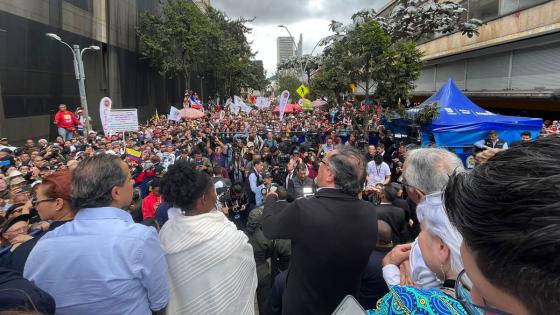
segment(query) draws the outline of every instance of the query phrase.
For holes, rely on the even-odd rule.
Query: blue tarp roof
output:
[[[440,89],[440,90],[414,109],[410,110],[413,115],[418,110],[435,102],[437,102],[440,108],[440,116],[430,125],[433,132],[444,131],[460,131],[497,130],[504,130],[513,127],[518,128],[532,129],[537,128],[539,131],[542,127],[542,119],[538,118],[532,118],[500,115],[490,112],[476,105],[468,98],[464,95],[451,79]]]
[[[421,126],[423,146],[429,144],[430,135],[433,135],[437,146],[457,147],[470,146],[476,141],[486,138],[490,129],[498,132],[500,138],[510,143],[519,140],[521,132],[530,131],[533,139],[537,137],[542,127],[543,119],[500,115],[490,112],[476,105],[462,93],[451,79],[439,89],[440,90],[418,106],[408,111],[414,117],[418,110],[437,101],[440,108],[438,117],[432,123]],[[401,119],[397,119],[389,126],[402,133],[411,122]]]

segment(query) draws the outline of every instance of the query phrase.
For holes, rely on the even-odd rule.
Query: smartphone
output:
[[[338,306],[332,314],[333,315],[362,315],[366,314],[366,312],[355,298],[351,295],[347,295]]]

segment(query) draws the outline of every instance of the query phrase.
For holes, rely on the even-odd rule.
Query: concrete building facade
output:
[[[462,5],[468,9],[468,18],[478,18],[486,23],[480,29],[480,35],[469,38],[458,33],[432,38],[418,45],[419,49],[424,52],[425,63],[421,76],[416,82],[415,101],[421,101],[437,90],[450,78],[474,101],[481,106],[501,112],[522,113],[533,116],[556,117],[560,111],[560,0],[463,0]]]
[[[113,101],[114,108],[138,108],[140,122],[151,116],[157,107],[160,112],[167,112],[170,104],[180,104],[184,90],[184,83],[166,78],[150,67],[148,61],[141,58],[136,30],[140,14],[145,11],[158,12],[160,3],[156,0],[0,0],[0,30],[0,50],[0,135],[15,143],[29,137],[36,138],[57,135],[52,120],[59,104],[64,102],[71,110],[80,105],[77,81],[75,77],[71,52],[67,47],[46,37],[44,33],[56,33],[69,45],[77,44],[84,48],[93,45],[101,46],[101,51],[87,51],[83,56],[86,78],[86,87],[89,112],[96,130],[100,130],[99,113],[99,100],[108,95]]]
[[[294,41],[293,37],[278,37],[277,40],[277,64],[279,64],[283,61],[295,56],[296,54],[295,50],[294,49]]]

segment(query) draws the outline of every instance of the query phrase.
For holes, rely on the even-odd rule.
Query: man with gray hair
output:
[[[78,211],[73,221],[45,234],[32,251],[25,265],[24,276],[52,295],[56,302],[56,314],[143,314],[148,315],[165,307],[169,296],[169,290],[167,278],[167,265],[155,229],[134,223],[131,215],[122,209],[130,205],[133,192],[133,183],[127,164],[114,155],[100,154],[83,160],[74,170],[72,182],[72,204]]]
[[[276,202],[278,196],[271,191],[266,198],[262,222],[262,229],[265,236],[270,239],[292,239],[292,256],[289,268],[287,286],[284,293],[282,309],[284,314],[330,314],[347,294],[358,296],[362,273],[376,244],[377,232],[377,214],[373,205],[358,198],[363,189],[366,178],[366,165],[363,153],[350,146],[339,146],[328,152],[321,162],[315,182],[318,188],[317,192],[313,197],[300,198],[287,206]]]
[[[410,199],[418,205],[418,210],[422,211],[422,204],[428,196],[441,193],[453,173],[464,171],[463,165],[460,159],[453,153],[444,149],[436,148],[423,148],[409,151],[406,154],[403,170],[402,183],[406,190]],[[427,288],[438,287],[442,284],[433,274],[424,261],[417,239],[412,244],[398,245],[385,257],[383,271],[385,280],[391,285],[399,284],[399,279],[406,279],[418,287]],[[418,217],[423,216],[419,212]],[[402,271],[398,271],[401,266]]]

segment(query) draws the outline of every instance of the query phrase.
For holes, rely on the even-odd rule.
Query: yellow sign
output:
[[[307,111],[309,110],[313,110],[313,106],[311,101],[307,99],[303,98],[298,101],[298,102],[300,106],[301,106],[303,110]]]
[[[302,98],[306,98],[304,97],[309,93],[309,89],[303,84],[301,84],[296,91],[298,95]]]
[[[357,88],[356,84],[352,83],[351,85],[350,83],[350,89],[352,93],[355,93],[356,92],[356,88]]]

